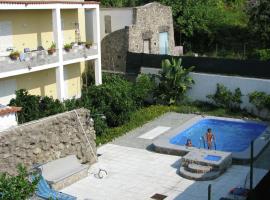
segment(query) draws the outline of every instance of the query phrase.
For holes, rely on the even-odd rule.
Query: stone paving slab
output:
[[[151,150],[151,144],[154,142],[152,141],[156,138],[150,139],[146,139],[140,138],[138,137],[146,133],[159,126],[161,126],[172,127],[168,130],[171,130],[179,126],[196,116],[197,115],[191,114],[182,114],[173,112],[169,112],[159,117],[154,120],[147,123],[142,126],[135,129],[129,132],[123,136],[116,139],[111,143],[115,144],[130,147],[139,148],[143,149],[150,148]]]
[[[210,181],[194,181],[182,178],[178,175],[178,171],[182,157],[160,154],[142,149],[126,147],[112,144],[106,144],[98,149],[98,153],[101,155],[97,164],[91,167],[90,172],[88,177],[62,190],[64,192],[76,196],[80,200],[150,200],[150,197],[156,193],[159,193],[168,196],[165,200],[202,200],[207,199],[207,190],[208,184],[212,184],[213,200],[217,200],[222,196],[226,196],[232,187],[239,186],[243,186],[249,170],[247,166],[238,166],[234,165],[221,176],[214,180]],[[254,187],[265,174],[267,170],[255,169]],[[108,176],[102,179],[97,179],[95,175],[100,167],[107,170]]]

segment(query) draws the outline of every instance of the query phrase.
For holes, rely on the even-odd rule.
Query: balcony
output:
[[[59,60],[58,49],[53,54],[49,54],[47,50],[35,50],[30,52],[24,53],[20,53],[16,59],[13,59],[10,57],[8,52],[4,55],[0,56],[0,78],[2,78],[22,74],[42,70],[51,68],[59,66]],[[89,48],[87,48],[83,45],[74,45],[69,51],[63,50],[63,58],[64,64],[70,64],[88,60],[97,58],[98,52],[97,45],[93,45]]]
[[[63,59],[65,64],[67,62],[65,61],[71,62],[73,60],[84,58],[82,59],[87,60],[93,56],[97,55],[98,53],[97,45],[93,44],[90,48],[87,48],[83,45],[74,45],[68,52],[65,50],[63,50]]]

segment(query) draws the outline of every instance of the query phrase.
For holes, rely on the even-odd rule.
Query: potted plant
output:
[[[12,60],[17,60],[19,58],[20,54],[18,51],[12,51],[9,56],[11,59]]]
[[[55,45],[54,41],[48,50],[48,54],[51,55],[55,52],[56,52],[56,43]]]
[[[86,42],[85,41],[85,46],[88,50],[92,45],[92,42],[90,41]]]
[[[65,51],[69,52],[70,50],[71,48],[72,50],[72,45],[70,44],[65,44],[64,47]]]

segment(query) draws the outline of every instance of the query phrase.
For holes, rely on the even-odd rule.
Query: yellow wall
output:
[[[81,74],[80,63],[76,63],[78,64],[73,64],[64,66],[65,74],[65,84],[67,88],[66,90],[66,94],[67,98],[71,98],[81,94]]]
[[[53,96],[51,97],[55,98],[57,97],[56,84],[56,80],[55,69],[50,69],[41,71],[38,72],[34,72],[22,75],[16,76],[17,88],[20,89],[26,89],[31,93],[29,94],[45,96],[43,95],[49,96]]]
[[[53,41],[52,20],[52,10],[9,10],[9,11],[0,11],[0,21],[12,21],[13,41],[13,46],[16,50],[23,51],[24,48],[36,49],[40,45],[46,49],[49,48]],[[56,80],[55,69],[49,69],[47,70],[39,71],[13,77],[6,79],[15,79],[17,84],[17,89],[27,89],[32,94],[36,95],[57,97]],[[63,22],[63,29],[64,43],[70,43],[75,41],[75,23],[79,23],[81,36],[81,40],[85,42],[85,24],[84,9],[71,9],[69,10],[61,10],[61,14]],[[81,75],[85,68],[85,62],[64,66],[64,68],[67,72],[67,78],[65,81],[68,87],[67,92],[67,97],[72,97],[80,94],[81,86]]]
[[[5,11],[0,11],[0,21],[11,21],[12,25],[13,39],[13,47],[22,52],[24,48],[36,49],[40,45],[46,49],[50,46],[53,41],[52,16],[52,10],[9,10]],[[84,9],[65,9],[61,11],[61,15],[63,22],[63,29],[64,43],[70,43],[75,41],[75,23],[79,22],[82,41],[85,41],[85,32]]]

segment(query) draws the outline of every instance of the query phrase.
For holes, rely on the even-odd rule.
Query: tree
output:
[[[253,30],[254,33],[260,41],[263,48],[265,48],[270,47],[270,1],[268,0],[258,0],[254,1],[250,1],[248,8],[249,20],[249,26],[251,30]]]
[[[183,60],[179,59],[177,60],[172,58],[171,62],[168,58],[162,61],[162,69],[157,76],[159,83],[157,87],[157,90],[155,94],[157,101],[161,101],[161,103],[169,104],[173,104],[181,102],[185,97],[186,92],[191,88],[192,84],[194,84],[194,80],[192,78],[189,74],[194,68],[195,67],[185,68],[181,65]]]

